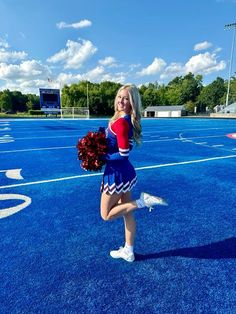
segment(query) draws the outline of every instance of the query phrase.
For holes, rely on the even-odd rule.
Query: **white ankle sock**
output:
[[[126,244],[125,242],[125,247],[124,247],[127,252],[132,253],[133,253],[133,251],[134,247]]]
[[[146,206],[145,205],[142,199],[138,199],[137,201],[136,199],[136,203],[138,208],[142,208]]]

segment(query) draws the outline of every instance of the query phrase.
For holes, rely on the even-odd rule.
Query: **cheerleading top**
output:
[[[113,161],[124,160],[128,159],[129,155],[129,151],[132,149],[133,145],[132,136],[133,138],[133,127],[131,121],[131,116],[129,115],[124,115],[111,124],[111,122],[106,130],[106,132],[108,152],[106,155],[106,161]]]
[[[101,186],[101,192],[110,194],[111,195],[115,193],[119,194],[124,193],[131,190],[135,185],[137,181],[137,178],[135,170],[133,166],[129,160],[129,152],[132,147],[133,128],[130,115],[124,115],[112,123],[111,122],[106,130],[107,145],[108,151],[106,157],[105,156],[106,163]]]

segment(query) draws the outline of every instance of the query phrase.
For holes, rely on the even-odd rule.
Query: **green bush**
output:
[[[29,110],[29,114],[32,115],[44,115],[44,112],[40,110]]]

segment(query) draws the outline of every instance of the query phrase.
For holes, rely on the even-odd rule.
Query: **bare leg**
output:
[[[101,217],[105,220],[112,220],[119,217],[123,216],[124,220],[125,232],[125,240],[128,245],[133,246],[136,230],[136,224],[135,219],[133,213],[128,210],[132,210],[137,207],[136,202],[132,202],[131,199],[131,194],[132,193],[129,192],[122,194],[117,194],[109,195],[111,194],[102,193],[101,200]],[[123,212],[127,211],[128,212],[123,214],[121,213],[120,213],[116,215],[112,215],[110,214],[114,207],[122,210]]]
[[[125,240],[126,244],[130,246],[134,246],[134,242],[136,233],[136,222],[134,216],[135,215],[131,212],[125,215],[124,215],[125,233]]]
[[[135,201],[130,201],[126,203],[122,203],[118,204],[118,203],[121,198],[123,194],[117,194],[115,193],[111,195],[107,193],[102,193],[101,200],[101,217],[105,220],[112,220],[122,216],[132,211],[137,208],[137,205]]]
[[[115,193],[111,195],[107,193],[102,193],[101,198],[101,202],[100,206],[101,214],[102,219],[107,220],[109,220],[108,216],[111,209],[121,200],[122,194],[117,194]]]
[[[133,212],[128,212],[130,213],[124,214],[123,219],[124,217],[125,235],[125,240],[126,244],[130,246],[134,246],[134,242],[136,231],[136,223],[135,218]],[[124,194],[123,195],[121,199],[121,202],[124,203],[131,201],[131,192],[128,192]]]

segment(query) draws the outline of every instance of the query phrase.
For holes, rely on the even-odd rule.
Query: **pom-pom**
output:
[[[98,171],[102,169],[102,167],[105,163],[104,157],[107,151],[106,135],[104,131],[101,127],[98,132],[88,132],[88,134],[81,139],[80,138],[77,145],[78,153],[78,159],[81,160],[81,167],[85,170],[94,171]]]

